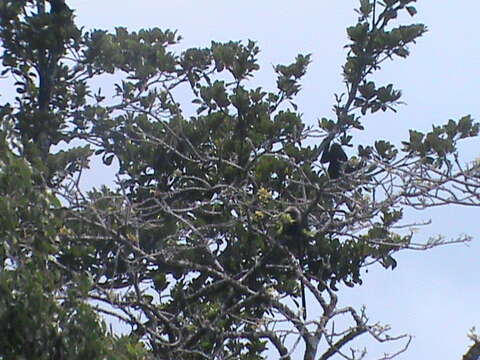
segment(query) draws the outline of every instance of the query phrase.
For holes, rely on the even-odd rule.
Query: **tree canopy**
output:
[[[133,32],[119,26],[114,32],[83,29],[76,24],[73,9],[62,0],[0,0],[1,76],[11,80],[12,99],[0,104],[0,278],[0,359],[23,357],[29,359],[264,359],[269,353],[282,358],[326,359],[340,355],[348,359],[360,359],[366,354],[347,350],[352,340],[367,335],[380,342],[400,341],[397,353],[407,348],[410,337],[390,335],[388,328],[369,321],[363,310],[338,305],[342,287],[362,286],[363,269],[377,262],[387,269],[396,268],[395,253],[404,249],[426,249],[442,244],[442,240],[419,243],[403,212],[453,204],[479,206],[480,163],[460,163],[458,145],[463,140],[478,136],[480,125],[467,115],[422,133],[414,128],[399,146],[380,138],[371,144],[357,143],[354,131],[363,131],[369,115],[377,112],[394,113],[402,94],[393,84],[379,84],[371,77],[388,60],[408,57],[412,44],[428,30],[423,24],[400,24],[399,14],[416,15],[415,0],[360,1],[357,22],[348,28],[347,56],[342,68],[344,91],[336,96],[332,114],[314,122],[304,118],[295,101],[312,56],[299,53],[291,64],[275,65],[276,89],[270,90],[249,85],[258,70],[259,49],[255,41],[212,42],[210,46],[175,52],[172,47],[182,39],[175,31],[152,28]],[[116,185],[86,190],[79,185],[82,176],[95,155],[116,172]],[[101,316],[112,316],[130,328],[124,336],[107,329]],[[106,94],[94,83],[107,74],[119,79],[112,94]],[[182,108],[178,92],[188,89],[194,113]],[[340,318],[343,329],[331,325]]]

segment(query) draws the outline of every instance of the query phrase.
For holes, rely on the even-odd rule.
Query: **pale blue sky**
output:
[[[313,61],[303,83],[303,90],[297,101],[306,121],[314,122],[318,117],[331,116],[334,92],[342,91],[341,66],[344,61],[345,27],[354,22],[356,15],[352,8],[357,6],[358,0],[302,1],[267,0],[259,1],[182,0],[172,1],[140,0],[73,0],[68,3],[77,10],[78,22],[88,28],[113,28],[121,25],[133,30],[145,27],[156,27],[177,29],[184,39],[180,48],[194,46],[206,46],[213,40],[220,41],[252,39],[258,41],[261,51],[260,62],[263,67],[256,81],[260,86],[274,86],[271,64],[286,63],[292,60],[297,53],[313,53]],[[339,292],[344,304],[365,304],[371,319],[390,324],[397,334],[406,332],[416,336],[408,352],[399,356],[400,360],[435,359],[461,359],[469,344],[466,334],[469,328],[476,325],[480,329],[480,258],[479,208],[450,207],[418,213],[418,220],[433,219],[433,224],[419,233],[417,240],[426,240],[430,236],[438,234],[454,237],[464,233],[474,235],[476,239],[469,246],[455,245],[424,252],[406,252],[400,255],[398,268],[392,271],[373,268],[364,276],[365,286]],[[408,59],[388,63],[376,78],[380,81],[391,82],[403,91],[406,106],[400,107],[398,114],[384,113],[368,118],[365,123],[366,131],[358,136],[364,141],[385,138],[397,143],[408,136],[408,129],[430,130],[432,123],[439,124],[469,113],[479,120],[480,107],[478,97],[480,90],[480,44],[478,38],[478,18],[480,3],[476,1],[435,1],[419,0],[417,6],[419,13],[412,21],[425,23],[430,30],[412,49],[412,54]],[[478,138],[465,146],[467,160],[480,156],[479,143]],[[372,354],[381,354],[384,349],[376,345],[371,345]],[[91,177],[91,185],[104,178],[97,175]]]

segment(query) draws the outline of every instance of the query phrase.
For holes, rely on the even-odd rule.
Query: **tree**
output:
[[[462,360],[474,360],[479,358],[480,356],[480,340],[478,336],[475,332],[475,328],[473,328],[468,335],[469,338],[474,342],[470,347],[467,352],[462,358]]]
[[[291,65],[276,65],[277,89],[272,91],[247,86],[257,70],[258,47],[253,41],[216,43],[207,48],[193,48],[176,55],[170,48],[181,39],[174,31],[155,29],[131,32],[119,27],[113,34],[102,30],[85,31],[75,26],[73,12],[63,1],[0,1],[3,75],[13,79],[17,95],[12,103],[2,104],[2,188],[2,290],[7,295],[0,311],[7,332],[17,328],[24,333],[10,340],[0,358],[19,353],[31,341],[46,344],[57,358],[117,356],[128,358],[197,359],[262,359],[268,346],[285,359],[302,350],[304,359],[328,359],[340,354],[348,359],[360,359],[364,353],[346,353],[345,347],[365,333],[380,342],[402,340],[398,353],[407,348],[410,337],[389,335],[387,327],[370,323],[363,310],[338,306],[340,286],[361,286],[361,270],[376,262],[394,270],[396,263],[394,253],[407,248],[428,249],[443,242],[415,243],[412,225],[401,222],[406,208],[424,209],[453,203],[478,206],[479,163],[464,165],[458,161],[457,143],[478,135],[479,127],[468,115],[424,134],[414,129],[400,147],[381,139],[370,145],[355,143],[352,130],[362,130],[369,113],[394,111],[402,95],[392,84],[378,85],[370,77],[388,59],[408,57],[410,45],[427,30],[423,24],[394,25],[399,13],[415,15],[414,0],[360,1],[357,24],[348,28],[348,55],[343,67],[344,93],[336,96],[333,119],[324,117],[315,125],[306,125],[294,101],[311,56],[299,54]],[[118,162],[117,187],[84,191],[78,184],[91,156],[101,156],[106,167]],[[109,314],[132,327],[129,335],[120,339],[107,332],[97,315]],[[121,78],[110,96],[94,90],[93,80],[112,73]],[[196,113],[189,117],[176,96],[179,89],[190,89]],[[11,313],[38,318],[39,337],[30,341],[28,327]],[[307,312],[306,320],[300,300],[304,287],[309,295],[308,309],[318,306],[322,313]],[[351,322],[342,329],[331,326],[336,319],[348,317]],[[58,144],[66,144],[60,152],[53,149]],[[40,355],[23,353],[28,359]]]

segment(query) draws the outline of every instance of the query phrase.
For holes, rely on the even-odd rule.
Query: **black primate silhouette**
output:
[[[321,159],[321,163],[329,163],[328,170],[328,174],[331,179],[335,179],[340,176],[343,163],[348,160],[347,154],[343,151],[342,146],[334,142],[331,146],[327,146],[323,151]]]
[[[299,260],[301,269],[303,270],[303,265],[305,253],[305,243],[306,239],[303,230],[305,227],[304,221],[301,213],[298,207],[290,206],[285,209],[285,213],[286,213],[291,217],[292,221],[288,224],[284,224],[283,232],[288,238],[287,246],[295,253]],[[306,319],[306,307],[305,286],[301,281],[301,295],[303,314],[303,318]]]

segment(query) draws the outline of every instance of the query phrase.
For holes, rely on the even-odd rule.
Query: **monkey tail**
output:
[[[302,310],[303,314],[302,315],[305,321],[307,316],[306,303],[305,286],[303,282],[301,281],[300,280],[301,292]],[[297,241],[298,247],[298,253],[300,266],[303,273],[304,267],[304,244],[301,243],[301,241]]]
[[[302,299],[303,319],[306,320],[307,315],[306,304],[305,287],[305,286],[302,282],[301,287],[301,295]]]

